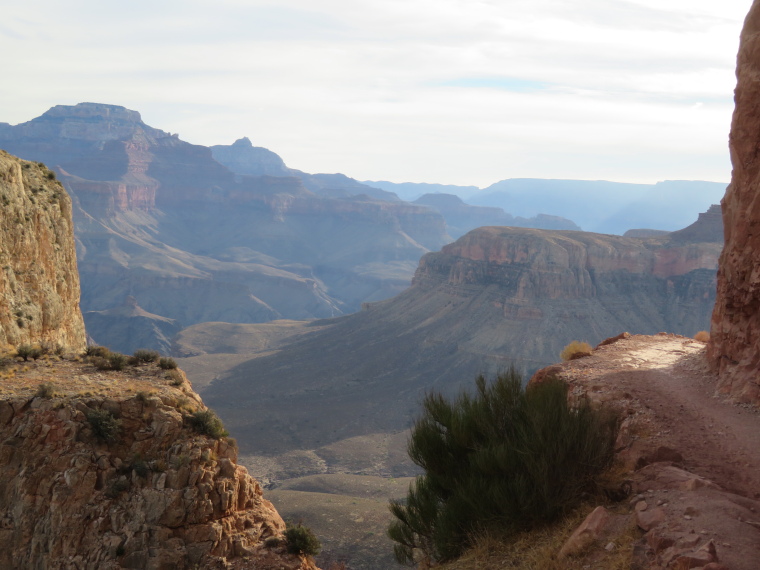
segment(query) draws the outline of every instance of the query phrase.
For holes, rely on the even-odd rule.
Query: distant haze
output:
[[[5,4],[0,33],[5,78],[0,100],[5,122],[24,123],[53,105],[89,101],[113,103],[140,110],[146,122],[180,134],[181,139],[204,145],[229,144],[243,136],[287,158],[288,166],[308,172],[341,172],[357,179],[427,182],[485,187],[505,178],[599,179],[649,183],[674,179],[727,181],[731,175],[727,145],[738,38],[749,0],[515,0],[508,2],[468,2],[464,0],[346,1],[250,0],[135,2],[128,4],[33,0]]]

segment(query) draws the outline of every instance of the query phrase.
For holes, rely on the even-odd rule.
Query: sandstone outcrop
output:
[[[236,462],[237,452],[234,441],[225,437],[215,439],[192,428],[192,413],[206,409],[180,371],[165,372],[154,363],[131,367],[125,372],[102,372],[79,359],[48,357],[22,365],[4,361],[3,371],[6,376],[0,389],[0,568],[144,569],[239,568],[306,570],[315,566],[304,558],[284,554],[282,535],[286,526],[271,504],[263,498],[259,484]],[[102,427],[107,420],[116,428],[112,432]]]
[[[757,379],[760,371],[760,256],[760,234],[756,231],[760,218],[760,202],[758,188],[760,177],[757,149],[760,139],[757,132],[760,121],[760,79],[757,74],[760,69],[760,3],[755,0],[744,23],[737,62],[737,85],[735,93],[735,105],[729,142],[733,170],[731,183],[722,202],[725,233],[725,248],[721,257],[718,273],[718,291],[712,322],[709,355],[721,378],[719,389],[742,400],[760,404],[760,384]]]
[[[83,349],[86,341],[83,322],[79,306],[80,289],[77,268],[70,198],[52,172],[40,164],[23,161],[0,150],[0,345],[39,344],[59,345],[75,350]]]

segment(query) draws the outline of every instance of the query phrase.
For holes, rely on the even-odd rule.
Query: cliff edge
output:
[[[86,341],[83,321],[79,306],[80,289],[73,232],[71,200],[53,173],[40,163],[23,161],[0,150],[0,302],[0,345],[18,345],[24,343],[45,343],[80,350],[84,349]]]
[[[207,410],[181,371],[164,371],[156,363],[146,363],[119,371],[100,371],[87,358],[48,356],[23,363],[4,357],[1,372],[4,377],[0,390],[0,568],[80,568],[95,569],[276,568],[305,570],[315,567],[307,558],[285,554],[282,536],[286,525],[245,468],[236,464],[238,448],[231,438],[206,436],[196,417]]]

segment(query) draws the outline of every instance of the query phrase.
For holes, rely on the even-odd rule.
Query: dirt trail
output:
[[[573,393],[620,406],[628,419],[623,424],[630,445],[627,451],[639,467],[647,463],[657,463],[635,473],[634,478],[650,503],[662,504],[668,516],[657,532],[711,538],[717,547],[720,558],[731,570],[760,569],[760,504],[755,500],[760,498],[760,411],[753,406],[734,403],[715,393],[716,378],[707,368],[704,358],[705,343],[674,335],[641,336],[635,335],[595,350],[592,356],[561,365],[560,375],[570,383]],[[708,483],[688,484],[684,479],[667,482],[663,470],[672,465],[717,484],[718,489]]]

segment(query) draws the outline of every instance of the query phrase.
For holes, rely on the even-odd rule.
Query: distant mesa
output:
[[[275,153],[252,145],[247,138],[212,148],[191,144],[142,122],[139,113],[117,106],[83,102],[73,106],[60,105],[21,125],[0,124],[0,146],[29,160],[42,161],[53,167],[72,196],[76,240],[82,283],[82,303],[91,337],[115,350],[128,350],[124,335],[117,332],[124,315],[111,312],[128,294],[138,298],[143,311],[160,319],[132,316],[129,323],[143,322],[156,340],[148,348],[165,349],[169,321],[181,327],[208,321],[263,322],[281,318],[306,319],[332,317],[358,310],[363,302],[388,298],[408,287],[420,256],[449,242],[442,216],[428,208],[403,202],[389,192],[369,187],[341,174],[312,175],[289,169]]]
[[[507,213],[501,208],[469,205],[456,195],[439,193],[425,194],[413,202],[415,203],[428,206],[441,213],[446,221],[448,233],[455,239],[478,227],[496,225],[501,226],[530,227],[542,229],[573,230],[581,230],[578,226],[570,220],[557,216],[552,216],[540,214],[529,219],[513,216]]]
[[[682,242],[667,235],[646,240],[574,231],[556,231],[511,227],[481,227],[421,259],[411,287],[392,299],[366,305],[364,311],[338,319],[317,321],[312,332],[294,337],[290,343],[280,343],[275,354],[261,355],[224,372],[204,392],[204,396],[241,435],[241,441],[256,441],[271,451],[296,448],[309,449],[343,438],[405,429],[422,393],[432,388],[454,395],[478,373],[495,371],[513,365],[528,373],[557,361],[561,349],[573,339],[595,344],[622,331],[645,334],[669,331],[690,335],[708,327],[714,299],[717,262],[722,245],[719,241]],[[288,400],[275,402],[283,374],[288,376]],[[287,426],[283,423],[284,407],[288,407]]]

